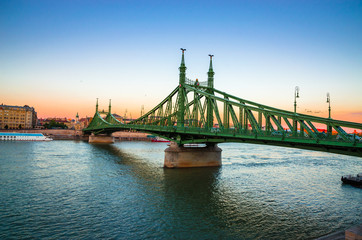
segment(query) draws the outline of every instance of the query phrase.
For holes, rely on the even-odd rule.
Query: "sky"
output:
[[[248,1],[195,1],[130,1],[91,1],[73,0],[51,1],[35,1],[0,0],[0,104],[33,106],[40,117],[61,117],[74,118],[78,111],[80,117],[94,116],[96,99],[99,98],[99,109],[108,109],[108,101],[112,98],[112,112],[123,116],[127,110],[127,116],[139,117],[143,105],[146,112],[158,104],[177,86],[181,53],[180,48],[186,48],[185,59],[188,78],[206,81],[209,62],[208,54],[214,54],[215,88],[242,98],[281,109],[293,111],[295,87],[300,89],[297,105],[297,112],[328,118],[327,91],[331,97],[332,118],[362,123],[362,1],[319,0],[289,1],[258,0]]]

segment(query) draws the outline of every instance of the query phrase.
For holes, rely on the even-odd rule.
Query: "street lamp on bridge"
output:
[[[299,98],[299,88],[297,85],[295,88],[295,93],[294,98],[295,96],[294,107],[294,113],[296,113],[296,109],[297,103],[296,102],[296,98]]]
[[[330,95],[331,94],[327,93],[327,101],[326,101],[329,105],[328,110],[329,114],[329,118],[331,118],[331,113],[330,100]]]
[[[297,104],[296,102],[296,98],[299,98],[299,87],[297,86],[295,87],[294,102],[294,114],[296,114],[296,108]],[[294,117],[293,124],[293,135],[296,136],[297,136],[297,127],[298,129],[297,122],[297,121]],[[302,128],[301,131],[302,133]]]
[[[327,93],[327,102],[329,106],[328,109],[329,115],[329,119],[331,118],[331,114],[330,99],[330,95],[331,94]],[[332,127],[328,122],[327,127],[327,132],[329,136],[332,134]]]

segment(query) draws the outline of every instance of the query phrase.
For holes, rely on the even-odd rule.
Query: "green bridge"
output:
[[[119,121],[111,114],[111,103],[106,117],[102,118],[98,109],[98,99],[95,114],[88,127],[83,130],[84,134],[91,134],[96,137],[109,137],[113,132],[125,130],[134,130],[153,134],[169,140],[182,148],[184,144],[199,143],[204,143],[208,146],[214,146],[219,143],[230,142],[261,144],[306,149],[362,157],[362,139],[354,134],[346,133],[352,130],[362,131],[362,124],[358,123],[325,118],[297,113],[295,104],[294,112],[284,110],[246,100],[229,94],[214,88],[214,74],[211,54],[207,82],[201,82],[187,78],[184,54],[185,49],[181,49],[183,54],[179,70],[179,84],[167,97],[151,110],[139,118],[126,124]],[[326,130],[321,132],[317,130],[321,128]]]

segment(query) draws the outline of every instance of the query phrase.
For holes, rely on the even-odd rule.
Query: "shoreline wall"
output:
[[[41,133],[52,138],[54,140],[81,140],[88,141],[88,135],[83,135],[83,132],[80,130],[58,129],[13,129],[9,130],[1,129],[0,132],[4,132],[27,133]],[[146,136],[150,134],[138,132],[128,132],[124,131],[126,132],[114,132],[111,136],[115,137],[115,141],[151,141],[151,138],[150,138]]]

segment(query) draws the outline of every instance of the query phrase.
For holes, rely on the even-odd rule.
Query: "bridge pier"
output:
[[[114,143],[114,137],[111,135],[103,134],[95,135],[92,133],[89,137],[89,138],[88,142],[91,143]]]
[[[177,143],[171,142],[170,146],[165,149],[164,167],[169,168],[177,168],[200,167],[210,167],[221,166],[221,155],[222,149],[217,146],[217,144],[208,145],[205,147],[190,147],[178,146]]]

